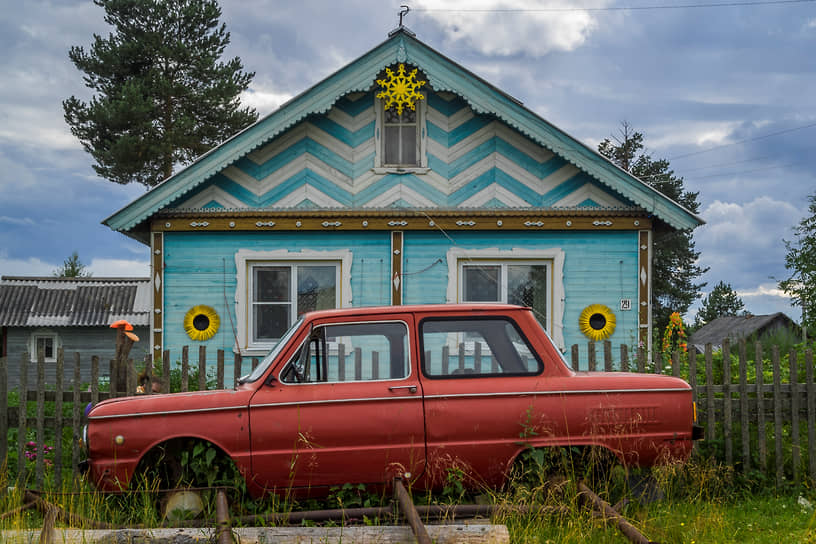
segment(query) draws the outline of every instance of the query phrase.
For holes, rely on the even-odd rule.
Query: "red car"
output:
[[[308,313],[292,326],[262,363],[231,390],[130,397],[103,401],[91,409],[86,434],[90,476],[99,488],[110,491],[127,487],[136,473],[157,462],[165,464],[197,442],[232,460],[255,497],[272,490],[307,488],[313,490],[346,483],[382,483],[398,475],[412,481],[415,488],[434,488],[443,482],[447,469],[454,466],[485,485],[501,486],[516,459],[526,448],[593,447],[611,451],[623,462],[646,466],[670,459],[686,460],[701,429],[696,426],[691,387],[681,379],[663,375],[572,371],[528,308],[506,305],[437,305],[339,309]]]

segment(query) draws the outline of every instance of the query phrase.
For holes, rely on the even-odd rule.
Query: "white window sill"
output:
[[[425,167],[376,167],[371,169],[374,174],[398,174],[402,175],[407,174],[423,175],[429,172],[431,168]]]

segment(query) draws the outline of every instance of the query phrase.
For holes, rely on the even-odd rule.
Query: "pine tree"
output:
[[[720,281],[712,290],[710,294],[703,298],[701,307],[696,316],[695,321],[695,326],[700,326],[710,322],[720,317],[724,317],[737,316],[744,308],[744,303],[738,295],[732,288],[730,284]]]
[[[657,330],[663,330],[669,322],[669,317],[673,312],[686,313],[691,304],[700,296],[700,289],[706,284],[696,282],[707,270],[697,264],[700,253],[696,251],[691,229],[676,230],[659,221],[654,226],[653,250],[652,307],[654,324]],[[693,213],[699,212],[698,193],[685,191],[682,177],[676,176],[667,159],[654,159],[645,151],[642,133],[633,130],[627,122],[623,122],[618,135],[613,137],[614,141],[607,138],[599,144],[598,151],[620,167],[643,181]]]
[[[783,240],[786,248],[785,265],[790,274],[788,278],[779,282],[779,288],[792,297],[794,305],[802,306],[803,325],[811,330],[816,329],[816,193],[807,198],[810,203],[809,208],[810,216],[803,218],[794,229],[796,241]]]
[[[96,161],[92,168],[101,176],[113,182],[126,184],[134,181],[152,187],[171,175],[176,166],[188,163],[257,119],[257,113],[253,108],[240,108],[239,96],[249,85],[255,73],[242,72],[242,63],[237,57],[225,63],[219,60],[231,39],[224,23],[219,25],[221,10],[215,0],[94,0],[105,12],[105,21],[115,29],[107,38],[96,35],[88,52],[81,46],[70,47],[69,58],[84,74],[85,83],[95,94],[87,104],[73,95],[63,102],[64,116],[72,132]]]
[[[88,271],[86,270],[86,266],[80,260],[78,256],[78,252],[74,251],[68,259],[64,260],[62,268],[54,270],[53,277],[74,278],[90,277],[93,275]]]

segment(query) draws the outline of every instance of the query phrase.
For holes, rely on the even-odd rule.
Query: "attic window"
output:
[[[382,173],[391,172],[414,172],[427,166],[425,155],[425,96],[420,89],[427,83],[417,73],[417,69],[401,64],[394,69],[387,68],[382,78],[376,80],[381,91],[376,94],[377,128],[377,146],[375,162],[375,170],[382,169]]]

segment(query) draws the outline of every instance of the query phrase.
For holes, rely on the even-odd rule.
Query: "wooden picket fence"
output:
[[[787,367],[783,368],[782,357],[775,346],[771,351],[769,361],[763,362],[762,346],[757,342],[755,361],[748,361],[745,340],[739,343],[732,363],[732,345],[724,340],[721,356],[715,356],[709,344],[700,356],[690,346],[688,355],[675,352],[670,361],[662,362],[658,353],[651,359],[641,349],[631,361],[627,346],[621,346],[619,357],[613,357],[611,343],[602,344],[602,360],[595,360],[596,346],[591,342],[587,347],[589,370],[652,372],[670,374],[685,378],[693,388],[698,411],[698,420],[706,429],[705,450],[719,461],[744,473],[759,474],[781,486],[790,480],[797,482],[807,479],[816,483],[816,395],[812,350],[789,353]],[[44,358],[38,357],[35,389],[29,389],[27,368],[32,364],[27,353],[20,360],[20,387],[15,391],[24,391],[26,411],[9,404],[7,359],[0,357],[0,405],[6,408],[0,418],[0,452],[6,452],[7,474],[14,473],[18,482],[32,482],[41,490],[49,472],[49,485],[60,490],[64,478],[77,479],[81,452],[79,447],[86,406],[108,398],[134,393],[137,389],[137,369],[131,359],[123,369],[112,360],[109,367],[109,386],[100,391],[100,362],[98,356],[90,359],[90,383],[80,384],[81,355],[75,352],[72,358],[73,379],[68,385],[63,378],[67,365],[63,351],[58,350],[54,383],[46,383]],[[207,355],[205,346],[200,346],[197,362],[191,362],[187,346],[182,348],[179,391],[207,389]],[[156,365],[162,368],[161,376],[152,377],[153,361],[147,356],[142,370],[145,394],[151,394],[153,382],[161,383],[161,391],[170,391],[170,353],[166,351]],[[231,387],[243,373],[256,366],[259,360],[234,355]],[[225,386],[225,352],[217,350],[214,386],[219,389]],[[573,367],[578,369],[578,345],[571,349]],[[9,447],[10,439],[16,454],[16,462],[12,462]],[[197,383],[190,384],[191,370],[197,375]],[[766,384],[764,373],[770,373],[771,379]]]

